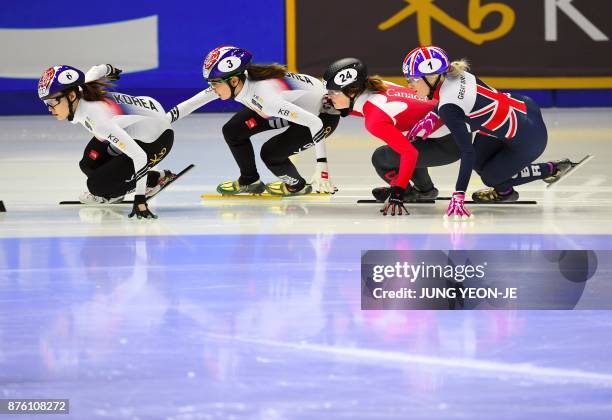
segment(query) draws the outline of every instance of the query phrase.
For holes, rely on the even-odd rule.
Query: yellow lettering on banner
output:
[[[470,0],[468,7],[468,24],[472,30],[476,30],[480,29],[484,20],[489,14],[497,12],[501,15],[501,21],[498,27],[490,32],[479,34],[482,38],[482,42],[490,41],[504,36],[511,31],[514,26],[515,20],[515,13],[511,7],[501,3],[491,3],[481,7],[481,0]]]
[[[468,26],[450,16],[436,5],[434,5],[434,0],[403,0],[409,5],[377,26],[382,31],[392,28],[414,14],[416,14],[418,36],[420,45],[432,45],[432,36],[431,23],[432,19],[449,29],[456,34],[473,43],[479,45],[489,41],[503,37],[513,28],[515,21],[515,13],[513,9],[503,3],[492,3],[482,6],[480,0],[469,0],[468,7]],[[501,21],[498,27],[492,31],[479,33],[474,31],[480,29],[485,18],[492,13],[500,13]]]

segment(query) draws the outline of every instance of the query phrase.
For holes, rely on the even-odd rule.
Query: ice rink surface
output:
[[[200,194],[213,194],[216,184],[237,177],[237,168],[221,136],[221,127],[230,115],[195,115],[177,123],[174,149],[161,166],[176,171],[193,162],[197,167],[153,201],[158,221],[127,220],[130,206],[120,205],[105,208],[59,207],[59,200],[75,200],[86,184],[77,164],[89,137],[85,129],[47,117],[0,117],[0,196],[9,212],[0,214],[0,398],[70,398],[71,415],[56,418],[93,419],[521,419],[612,419],[612,312],[606,311],[361,311],[360,307],[360,251],[371,249],[439,250],[460,249],[581,249],[612,250],[612,110],[545,110],[550,142],[541,160],[579,159],[588,153],[596,157],[564,182],[546,191],[542,182],[520,186],[521,200],[537,200],[538,205],[470,206],[476,217],[472,222],[443,222],[446,203],[409,205],[411,216],[383,218],[374,204],[356,205],[356,199],[370,198],[370,189],[381,184],[370,164],[370,154],[381,142],[366,134],[360,119],[346,118],[328,142],[330,174],[341,190],[333,197],[307,197],[277,200],[200,200]],[[458,164],[430,171],[442,195],[451,195]],[[296,158],[299,167],[308,180],[314,168],[314,152],[308,151]],[[253,137],[256,151],[270,133]],[[275,180],[260,163],[263,181]],[[482,185],[474,174],[469,193]]]

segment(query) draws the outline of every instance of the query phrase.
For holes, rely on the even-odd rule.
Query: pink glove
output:
[[[414,125],[407,135],[408,140],[412,142],[418,137],[422,138],[424,140],[440,126],[442,125],[440,118],[434,111],[430,111],[426,116]]]
[[[456,219],[460,218],[463,219],[468,219],[474,217],[465,207],[464,202],[465,196],[465,192],[457,191],[452,194],[452,197],[447,209],[446,213],[443,217],[447,218],[452,216]]]

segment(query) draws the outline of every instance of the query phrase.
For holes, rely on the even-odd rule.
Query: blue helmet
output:
[[[216,79],[224,79],[244,72],[252,60],[252,54],[246,50],[235,46],[220,46],[208,53],[204,61],[203,68],[203,76],[205,80]]]
[[[422,46],[414,49],[407,54],[403,62],[402,70],[406,78],[416,78],[431,75],[442,74],[446,72],[450,66],[450,60],[448,55],[442,48],[435,46]]]
[[[61,65],[57,66],[51,67],[45,71],[39,80],[38,85],[38,95],[41,100],[45,100],[54,94],[65,90],[71,88],[77,87],[85,83],[85,74],[80,70],[68,65]]]

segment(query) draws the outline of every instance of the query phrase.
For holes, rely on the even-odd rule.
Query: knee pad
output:
[[[383,166],[384,159],[385,153],[385,146],[380,146],[372,153],[371,160],[372,164],[375,168],[379,168]]]
[[[103,192],[99,187],[98,183],[93,180],[92,178],[87,178],[87,183],[88,191],[94,195],[98,196],[102,196]]]
[[[500,177],[495,174],[491,174],[486,172],[480,172],[479,174],[483,183],[487,186],[490,187],[494,187],[502,183],[506,179],[501,179]]]
[[[223,136],[227,144],[231,146],[232,145],[240,143],[243,140],[239,134],[240,132],[240,127],[235,123],[230,121],[223,125],[222,130]]]
[[[390,161],[389,163],[388,155],[389,153],[388,146],[381,146],[374,151],[371,158],[372,164],[376,172],[382,180],[383,179],[386,183],[391,183],[393,179],[397,176],[397,174],[399,167],[394,167]]]
[[[85,159],[83,159],[79,162],[79,166],[82,172],[88,177],[94,172],[94,169],[88,165]]]
[[[265,165],[269,166],[284,160],[288,157],[281,157],[276,153],[274,151],[273,146],[268,143],[264,143],[261,148],[260,152],[260,156]]]

